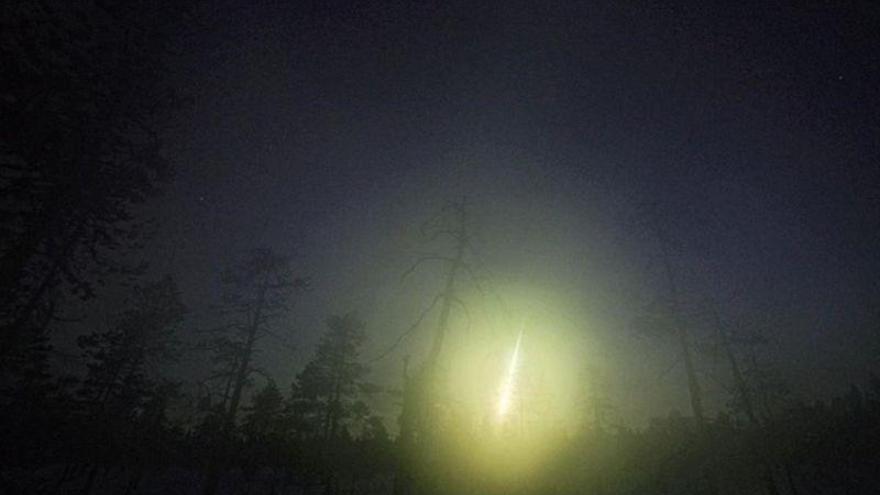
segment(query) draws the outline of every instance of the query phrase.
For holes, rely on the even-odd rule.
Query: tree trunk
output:
[[[225,437],[233,430],[245,383],[249,374],[249,368],[259,327],[266,295],[268,281],[265,279],[259,290],[254,314],[249,324],[247,339],[241,355],[239,365],[234,375],[233,389],[228,408],[225,413],[218,440],[225,446]],[[216,493],[224,460],[225,448],[215,448],[211,459],[202,491],[203,495],[212,495]]]
[[[143,466],[136,466],[126,486],[125,490],[124,495],[128,495],[132,494],[136,492],[143,478],[144,472]]]
[[[46,294],[54,285],[59,272],[63,271],[78,243],[85,225],[85,219],[80,219],[73,230],[63,242],[62,249],[51,258],[52,263],[48,271],[43,277],[38,285],[30,295],[24,305],[14,310],[12,321],[3,328],[3,333],[0,337],[0,361],[4,358],[6,354],[13,351],[25,325],[31,318]],[[12,304],[11,300],[3,301],[2,305]],[[9,280],[11,284],[17,281]]]
[[[760,431],[762,426],[755,412],[751,396],[732,347],[726,331],[722,328],[720,317],[716,309],[713,304],[712,309],[713,315],[719,334],[724,351],[729,363],[734,379],[735,386],[739,392],[747,417],[752,425]],[[778,495],[779,491],[774,477],[772,468],[765,456],[752,446],[752,455],[760,462],[762,473],[761,477],[768,495]]]
[[[784,465],[784,470],[786,475],[789,491],[791,495],[798,495],[799,493],[793,475],[791,465],[788,461]]]
[[[442,300],[437,329],[434,338],[428,360],[428,366],[432,368],[437,366],[442,348],[448,329],[448,321],[454,296],[455,285],[455,281],[458,271],[462,264],[465,249],[467,242],[465,226],[465,211],[462,209],[459,220],[460,223],[457,235],[457,243],[455,253],[449,269],[441,296]]]
[[[94,487],[94,482],[96,478],[99,467],[98,464],[93,464],[87,476],[86,482],[80,492],[80,495],[89,495]]]
[[[680,346],[688,383],[688,389],[691,408],[696,425],[699,444],[705,447],[709,446],[710,438],[705,420],[702,393],[693,360],[689,335],[680,314],[678,291],[666,240],[656,219],[653,226],[661,248],[662,260],[670,294],[670,304],[669,311],[674,326],[675,336]],[[716,465],[713,459],[709,458],[702,467],[710,494],[718,493]],[[691,473],[699,475],[701,473]]]

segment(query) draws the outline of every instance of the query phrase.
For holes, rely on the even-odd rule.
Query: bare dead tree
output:
[[[450,326],[450,319],[454,305],[468,311],[456,294],[457,283],[463,273],[474,275],[465,258],[469,245],[467,201],[463,198],[445,206],[440,212],[422,226],[422,234],[432,241],[447,236],[452,242],[452,255],[429,253],[421,255],[402,275],[403,280],[427,262],[440,262],[446,265],[442,288],[427,309],[421,313],[415,324],[400,337],[390,349],[379,356],[384,357],[407,335],[411,334],[433,309],[438,307],[438,320],[432,336],[428,356],[422,368],[412,376],[405,372],[400,436],[401,448],[404,452],[417,453],[429,448],[425,443],[429,438],[434,419],[432,415],[433,407],[441,390],[440,363]],[[399,465],[394,487],[395,495],[412,493],[414,480],[410,461]],[[417,445],[421,440],[422,446]]]
[[[702,392],[694,363],[691,339],[682,317],[679,290],[669,251],[669,241],[656,213],[656,208],[649,212],[648,225],[659,243],[661,260],[668,292],[668,304],[666,308],[675,338],[679,346],[687,378],[690,403],[693,415],[699,429],[704,430],[706,426]]]
[[[762,425],[755,411],[752,395],[748,387],[738,360],[731,344],[727,330],[723,327],[721,319],[716,306],[712,303],[711,311],[722,348],[731,370],[733,376],[735,389],[744,411],[751,425],[758,430],[762,430]],[[771,465],[765,455],[756,449],[753,449],[752,454],[760,464],[762,473],[761,477],[768,495],[777,495],[779,491],[776,485]],[[794,484],[790,483],[793,493],[798,493],[794,489]]]
[[[307,279],[292,277],[288,259],[267,249],[257,249],[239,265],[228,271],[224,276],[224,282],[230,289],[224,301],[224,312],[230,319],[230,323],[222,328],[228,333],[214,340],[214,359],[219,368],[217,375],[225,381],[220,411],[221,417],[218,444],[234,430],[244,390],[252,374],[260,372],[254,363],[257,342],[264,336],[272,334],[271,325],[289,310],[288,303],[290,290],[307,287]],[[215,459],[210,463],[203,490],[206,495],[216,493],[221,468],[220,449],[216,449]]]
[[[694,354],[690,335],[682,314],[682,303],[669,249],[669,240],[659,218],[656,205],[647,212],[647,225],[657,239],[660,249],[660,254],[668,295],[668,300],[665,309],[668,322],[671,326],[672,333],[680,349],[681,357],[686,373],[690,404],[700,442],[705,445],[709,443],[709,434],[705,414],[702,390],[697,373],[694,361]],[[714,494],[718,492],[717,477],[717,468],[713,459],[708,458],[703,466],[703,473],[707,482],[709,493]]]

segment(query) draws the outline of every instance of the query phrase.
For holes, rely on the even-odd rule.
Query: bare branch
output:
[[[408,276],[414,272],[422,263],[429,261],[453,261],[452,259],[444,256],[436,255],[427,255],[421,257],[402,274],[400,278],[401,281],[405,280]]]
[[[398,345],[407,337],[415,331],[427,315],[436,305],[442,297],[442,295],[437,295],[426,309],[425,308],[413,324],[405,331],[400,335],[394,343],[376,357],[368,362],[371,363],[378,361],[386,357],[397,348]]]
[[[466,304],[460,299],[458,297],[452,296],[450,300],[453,304],[456,304],[461,307],[465,314],[467,324],[466,325],[466,331],[469,331],[471,328],[472,320],[471,315]]]

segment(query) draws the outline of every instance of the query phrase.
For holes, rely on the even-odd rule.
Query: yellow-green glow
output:
[[[516,382],[516,372],[520,357],[520,352],[523,333],[523,329],[521,329],[517,338],[513,353],[502,385],[499,400],[497,414],[498,412],[498,421],[501,422],[505,419],[509,412]]]
[[[438,443],[432,462],[441,463],[443,468],[433,466],[431,470],[454,473],[462,479],[482,479],[486,484],[486,493],[520,493],[523,486],[540,481],[557,455],[567,447],[567,439],[580,428],[582,418],[580,398],[583,394],[582,371],[586,363],[595,363],[603,357],[596,351],[601,348],[589,338],[594,321],[584,310],[582,302],[567,292],[528,285],[511,284],[497,287],[499,298],[487,298],[477,291],[460,296],[469,309],[469,315],[457,314],[450,321],[449,346],[444,357],[443,384],[436,405]],[[448,493],[476,493],[471,490],[450,486]]]

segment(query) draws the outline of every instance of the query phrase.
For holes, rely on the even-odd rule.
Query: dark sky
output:
[[[485,269],[501,282],[528,284],[560,295],[594,317],[592,331],[608,359],[619,363],[618,392],[628,418],[641,419],[684,404],[681,369],[662,374],[675,360],[674,350],[633,335],[626,323],[662,291],[657,242],[645,228],[641,205],[653,204],[669,238],[684,297],[696,307],[715,299],[725,320],[762,331],[771,338],[766,357],[788,377],[795,392],[827,394],[865,377],[876,346],[877,303],[880,298],[880,63],[878,7],[842,1],[811,7],[776,6],[778,2],[672,5],[655,2],[370,2],[356,3],[225,0],[199,7],[175,43],[174,76],[192,103],[178,114],[169,135],[168,153],[177,167],[177,178],[158,207],[163,229],[149,251],[157,269],[178,272],[196,316],[215,297],[219,270],[236,253],[262,243],[294,256],[297,268],[314,279],[314,290],[303,296],[282,333],[296,352],[267,339],[263,357],[286,385],[317,340],[325,314],[357,309],[370,325],[369,355],[375,355],[408,326],[437,283],[435,271],[408,285],[398,279],[418,251],[411,232],[447,200],[467,194],[474,211]],[[420,352],[417,337],[397,354],[374,364],[377,374],[390,377],[405,352]],[[719,384],[706,385],[723,402]],[[697,322],[694,332],[712,335]]]

